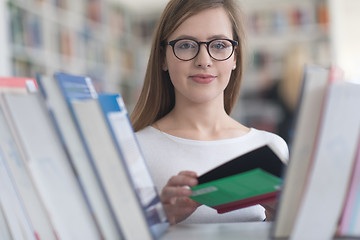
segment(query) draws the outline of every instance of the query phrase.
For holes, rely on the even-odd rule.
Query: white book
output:
[[[360,205],[360,133],[359,131],[358,146],[357,153],[355,157],[355,161],[354,166],[352,172],[352,176],[350,180],[347,194],[346,199],[343,206],[342,215],[339,221],[339,225],[337,235],[342,237],[347,236],[356,237],[360,238],[360,217],[359,213]]]
[[[132,181],[136,194],[145,213],[145,218],[149,228],[156,238],[160,237],[165,231],[169,225],[163,206],[161,202],[153,180],[145,160],[138,143],[132,126],[128,114],[126,107],[120,94],[105,94],[98,94],[98,101],[116,145],[122,157],[124,166],[127,170],[131,181]]]
[[[0,239],[5,240],[12,240],[9,228],[9,225],[6,218],[5,217],[2,205],[0,200]]]
[[[359,109],[360,95],[360,84],[356,84],[348,82],[336,82],[330,84],[326,97],[319,133],[314,154],[313,165],[309,173],[309,177],[305,189],[300,207],[290,239],[295,240],[305,240],[332,239],[336,230],[338,222],[346,195],[347,188],[351,174],[357,146],[357,139],[360,128],[360,113]]]
[[[316,142],[317,130],[320,123],[323,101],[326,92],[329,75],[329,70],[325,68],[313,65],[307,65],[304,70],[303,84],[300,99],[295,129],[295,133],[291,151],[289,164],[286,171],[283,189],[280,196],[279,205],[276,212],[276,220],[274,225],[273,236],[276,238],[287,238],[291,234],[301,201],[308,173],[312,163],[312,155]]]
[[[32,225],[39,239],[57,239],[51,223],[50,219],[41,199],[38,194],[37,190],[29,173],[26,165],[19,152],[14,139],[10,131],[10,123],[7,122],[4,113],[0,106],[0,147],[2,151],[4,159],[6,162],[13,177],[15,185],[24,204],[24,206],[28,214]]]
[[[98,178],[92,166],[88,155],[84,147],[76,125],[66,102],[55,79],[44,76],[38,79],[40,91],[46,102],[48,109],[54,117],[54,121],[59,130],[59,133],[68,152],[76,172],[80,183],[83,188],[86,199],[87,198],[92,209],[95,220],[99,226],[101,233],[105,239],[121,239],[121,233],[120,226],[117,226],[116,222],[112,216],[112,212],[105,197],[105,193],[99,183]]]
[[[0,148],[0,204],[4,212],[5,219],[7,220],[8,226],[11,234],[11,238],[17,240],[36,240],[36,234],[31,223],[27,213],[24,208],[23,203],[19,197],[17,189],[13,183],[13,179],[10,173],[3,154]]]
[[[142,240],[153,239],[153,236],[146,222],[144,212],[135,193],[134,186],[130,180],[129,174],[125,168],[122,159],[108,127],[97,99],[88,99],[86,100],[72,100],[71,103],[77,121],[78,121],[80,130],[84,137],[85,142],[88,147],[97,170],[100,176],[116,217],[121,226],[125,239],[131,240],[142,239]]]
[[[37,94],[22,95],[4,94],[4,99],[7,106],[7,110],[11,116],[15,127],[16,135],[20,144],[19,148],[23,149],[23,154],[32,177],[38,189],[40,195],[48,212],[59,239],[101,239],[75,177],[66,154],[43,102]]]

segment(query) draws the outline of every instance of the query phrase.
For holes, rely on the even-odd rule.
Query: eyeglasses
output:
[[[207,48],[207,51],[211,58],[218,61],[224,61],[230,58],[232,55],[236,46],[238,45],[238,42],[233,40],[227,39],[214,39],[210,41],[206,42],[200,42],[190,39],[177,39],[163,44],[165,45],[169,45],[172,47],[174,55],[180,60],[185,61],[189,61],[195,58],[199,54],[200,50],[200,45],[205,44]]]

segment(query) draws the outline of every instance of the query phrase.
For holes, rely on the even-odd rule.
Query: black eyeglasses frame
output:
[[[222,38],[224,39],[213,39],[209,41],[205,42],[206,41],[197,41],[193,39],[183,38],[179,39],[177,39],[167,42],[163,42],[163,44],[161,45],[165,46],[169,45],[171,46],[175,57],[182,61],[190,61],[197,57],[200,51],[200,48],[201,44],[205,44],[208,53],[211,58],[217,61],[224,61],[229,59],[233,54],[236,46],[238,46],[238,41],[237,41],[230,39]],[[193,58],[185,60],[178,57],[175,53],[175,49],[174,47],[177,42],[183,40],[190,40],[195,42],[198,44],[198,48],[197,52]],[[225,40],[229,41],[232,45],[232,51],[230,55],[226,59],[222,59],[220,60],[213,57],[210,52],[209,48],[210,44],[214,41],[218,41],[219,40]]]

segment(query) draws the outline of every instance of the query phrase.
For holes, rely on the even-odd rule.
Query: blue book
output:
[[[59,89],[62,96],[65,101],[73,121],[75,123],[75,127],[80,137],[82,144],[97,180],[105,200],[109,207],[110,213],[117,228],[119,235],[120,240],[125,238],[119,218],[116,213],[116,210],[112,201],[105,183],[104,182],[101,172],[96,164],[96,160],[86,140],[86,136],[82,130],[81,124],[74,108],[73,101],[81,101],[97,99],[97,93],[90,77],[84,76],[68,74],[68,73],[59,72],[54,74],[54,77]],[[103,223],[99,223],[100,227]]]
[[[74,100],[93,99],[97,98],[97,93],[90,77],[73,75],[65,73],[55,73],[55,78],[65,98],[68,103],[70,108],[71,108],[71,101]]]
[[[165,230],[168,225],[165,214],[146,165],[144,161],[131,160],[139,163],[140,169],[140,174],[149,177],[145,179],[150,182],[142,185],[134,178],[134,168],[129,168],[127,164],[130,158],[128,156],[129,148],[138,147],[136,140],[136,144],[127,146],[125,153],[116,138],[115,130],[109,127],[111,121],[104,117],[102,108],[98,95],[90,78],[82,76],[71,75],[64,73],[56,73],[55,77],[64,96],[76,124],[83,143],[93,167],[103,188],[117,223],[120,227],[125,239],[155,239]],[[131,132],[131,138],[135,136],[127,115],[126,111],[119,112],[126,113],[126,128]],[[115,104],[106,103],[106,111],[112,111]],[[117,102],[118,110],[124,110],[125,108],[122,102]],[[135,177],[140,179],[139,175]]]
[[[157,191],[148,168],[138,143],[133,129],[123,100],[120,94],[99,94],[98,99],[102,110],[111,132],[113,138],[117,145],[119,152],[122,156],[127,169],[134,184],[137,196],[146,214],[146,218],[153,234],[157,237],[162,235],[169,225]]]

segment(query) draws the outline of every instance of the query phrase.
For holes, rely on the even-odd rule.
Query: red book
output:
[[[0,77],[0,91],[5,91],[12,90],[10,91],[29,92],[27,91],[31,92],[36,91],[36,90],[38,87],[36,80],[32,78],[20,77]]]

